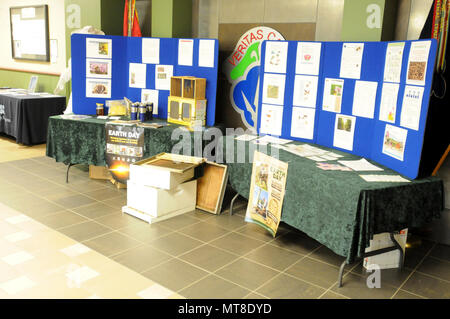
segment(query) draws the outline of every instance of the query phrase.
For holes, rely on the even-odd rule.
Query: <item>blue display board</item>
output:
[[[206,79],[206,94],[207,104],[206,125],[211,126],[215,125],[215,114],[217,87],[218,65],[218,39],[188,39],[193,41],[192,66],[180,65],[178,61],[178,50],[180,39],[174,38],[148,38],[75,34],[71,36],[72,58],[72,93],[73,113],[78,114],[95,114],[96,108],[96,103],[104,103],[108,100],[122,99],[126,97],[132,101],[141,101],[141,88],[129,87],[129,80],[130,63],[143,63],[142,54],[142,39],[159,39],[159,64],[146,63],[146,82],[145,89],[156,90],[155,81],[155,70],[160,65],[173,66],[173,76],[193,76]],[[96,78],[96,75],[88,74],[87,60],[94,61],[98,58],[100,62],[107,60],[111,61],[111,73],[109,77]],[[88,44],[87,39],[105,40],[113,48],[108,48],[109,52],[104,58],[94,57],[89,53],[92,49]],[[111,81],[111,89],[107,97],[98,96],[88,97],[90,92],[86,87],[90,88],[90,83],[97,79],[101,83]],[[170,92],[168,89],[158,89],[158,118],[167,118],[167,103]],[[201,40],[214,41],[214,48],[209,51],[200,52],[200,44]],[[199,56],[204,58],[213,62],[212,66],[199,66]],[[212,54],[215,56],[207,56]]]
[[[258,110],[258,133],[277,136],[284,138],[308,142],[334,148],[376,161],[412,179],[417,177],[419,168],[436,54],[436,40],[427,40],[387,42],[314,42],[278,41],[287,43],[287,56],[285,72],[274,72],[269,62],[276,52],[270,43],[275,41],[263,41],[261,51],[260,88]],[[306,74],[317,80],[317,88],[315,104],[309,106],[303,114],[314,115],[314,125],[310,135],[299,137],[291,133],[302,129],[298,118],[293,115],[294,110],[298,111],[298,106],[294,106],[294,93],[304,89],[300,81],[296,84],[296,77],[302,76],[301,69],[295,67],[303,56],[297,52],[299,44],[320,44],[320,60],[316,74]],[[359,75],[341,76],[343,65],[351,60],[347,54],[342,60],[343,47],[355,46],[362,44],[362,58]],[[402,54],[398,57],[398,66],[401,62],[401,72],[396,81],[385,77],[385,66],[388,52],[390,57],[401,50],[393,50],[398,46],[403,47]],[[279,73],[285,78],[284,91],[278,93],[285,96],[281,106],[271,105],[269,95],[275,92],[265,81],[278,84],[272,75]],[[397,102],[390,119],[386,119],[386,105],[395,105],[395,103],[382,103],[383,85],[387,87],[398,87]],[[353,132],[352,140],[344,146],[336,141],[341,131],[337,129],[339,117],[345,121],[346,115],[349,120],[348,132]],[[343,83],[343,87],[339,88],[341,95],[336,98],[341,106],[330,112],[328,96],[331,87],[334,91],[333,83]],[[267,111],[274,108],[274,113],[279,112],[282,108],[281,128],[271,123],[271,132],[263,125],[271,119],[280,121],[280,114],[273,114]],[[415,46],[410,75],[416,73],[407,82],[411,45]],[[404,96],[408,101],[416,96],[417,90],[422,96],[421,103],[404,103]],[[367,96],[367,106],[363,103],[365,96],[360,92],[367,87],[372,87],[371,92],[373,98]],[[360,110],[365,108],[371,109],[368,105],[373,105],[372,114],[362,114]],[[416,113],[417,122],[407,116]],[[425,65],[421,59],[424,52],[428,54],[425,58]],[[429,51],[419,48],[425,44]],[[405,95],[405,88],[409,88],[408,95]],[[355,97],[355,85],[359,88]]]

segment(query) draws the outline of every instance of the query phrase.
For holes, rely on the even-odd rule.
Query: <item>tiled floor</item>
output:
[[[359,263],[345,267],[344,285],[341,289],[336,286],[339,267],[344,259],[302,233],[282,223],[277,236],[273,238],[260,228],[244,221],[246,201],[236,201],[235,214],[229,217],[226,207],[224,212],[218,216],[199,211],[192,212],[151,225],[121,213],[121,208],[126,202],[126,190],[118,190],[108,181],[90,180],[84,167],[75,166],[71,169],[69,185],[65,183],[65,166],[43,156],[29,159],[0,163],[0,203],[57,231],[55,235],[81,244],[97,254],[96,259],[104,258],[96,266],[85,269],[82,277],[89,278],[81,286],[89,292],[95,291],[98,296],[113,291],[118,279],[112,279],[106,284],[97,278],[89,279],[93,274],[92,270],[98,273],[113,274],[117,265],[130,270],[134,274],[155,283],[165,297],[169,291],[186,298],[450,298],[450,247],[410,236],[403,270],[382,270],[381,275],[381,288],[367,288],[367,280],[370,275]],[[28,239],[29,244],[22,246],[25,252],[52,244],[52,240],[44,238],[38,241]],[[11,230],[11,225],[2,220],[0,224],[0,238],[13,235],[19,238],[24,235]],[[30,268],[30,277],[35,272],[48,270],[48,263],[42,262]],[[0,277],[0,298],[16,284],[5,285],[4,279]],[[33,278],[18,278],[17,287],[27,287]],[[28,259],[27,254],[10,257],[14,261]],[[120,285],[128,289],[127,279]],[[114,266],[109,266],[106,260],[111,261]],[[224,205],[228,205],[230,199],[226,199]],[[147,297],[157,293],[150,291]],[[50,258],[58,258],[53,253]]]

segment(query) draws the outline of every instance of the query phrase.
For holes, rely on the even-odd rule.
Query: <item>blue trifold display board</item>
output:
[[[427,40],[384,42],[308,42],[286,41],[264,41],[261,48],[260,89],[258,107],[258,133],[271,135],[294,140],[304,141],[337,149],[370,159],[390,168],[411,179],[417,178],[419,169],[429,103],[436,53],[436,39]],[[308,109],[314,110],[314,130],[308,138],[300,138],[291,135],[293,109],[299,107],[293,105],[295,86],[295,78],[302,73],[296,73],[298,43],[307,44],[321,43],[319,68],[317,72],[317,92],[315,104]],[[270,59],[276,57],[271,42],[287,42],[286,71],[281,74],[285,77],[284,92],[278,92],[284,96],[284,101],[277,106],[267,102],[269,95],[277,94],[273,87],[264,85],[265,78],[277,85],[271,77],[279,72],[268,72]],[[417,82],[407,84],[408,68],[411,44],[421,45],[428,41],[429,49],[423,85]],[[358,81],[376,82],[376,92],[373,116],[354,115],[355,86]],[[363,51],[359,77],[341,77],[341,60],[344,45],[358,44],[363,44]],[[395,43],[404,44],[399,81],[385,79],[385,65],[388,46],[395,46]],[[392,82],[399,86],[395,114],[390,120],[380,119],[380,109],[384,84],[391,85]],[[331,88],[326,86],[326,79],[343,80],[340,110],[331,111],[323,106],[325,90]],[[342,147],[334,143],[338,117],[352,116],[353,140],[349,147]],[[411,105],[404,106],[405,87],[409,87],[412,93],[423,90],[422,101],[417,110],[420,116],[417,122],[418,128],[408,123],[407,115],[415,108],[405,109]],[[262,122],[277,121],[281,121],[278,127],[272,123],[273,132],[269,132]],[[266,110],[282,107],[282,121],[279,116]],[[399,143],[399,138],[395,134],[403,136],[400,140],[405,144]],[[403,122],[401,118],[403,110],[405,112]],[[271,48],[265,52],[269,44]],[[412,69],[421,63],[416,63]],[[371,100],[367,96],[367,103]]]
[[[129,75],[130,63],[142,63],[142,39],[159,39],[159,64],[146,63],[146,84],[145,89],[155,90],[155,71],[158,65],[166,65],[173,66],[173,76],[193,76],[206,79],[206,96],[207,102],[206,125],[211,126],[215,125],[215,112],[217,88],[218,64],[218,39],[188,39],[193,41],[192,66],[178,65],[178,48],[180,39],[174,38],[150,38],[75,34],[71,36],[72,59],[72,106],[74,114],[96,114],[96,103],[104,103],[108,100],[119,100],[125,97],[134,102],[141,101],[141,88],[129,87]],[[87,82],[87,39],[95,39],[111,41],[112,50],[110,56],[112,75],[108,78],[99,78],[98,81],[111,81],[111,88],[110,97],[88,97],[86,88]],[[201,40],[214,41],[213,57],[208,57],[213,63],[212,67],[199,66],[199,54],[205,54],[199,51],[199,45]],[[159,89],[158,96],[158,118],[167,118],[167,106],[170,90]],[[96,78],[91,74],[89,80]]]

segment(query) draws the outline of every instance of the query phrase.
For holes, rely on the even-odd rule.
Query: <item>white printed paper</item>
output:
[[[156,38],[142,38],[142,63],[153,64],[159,64],[160,62],[160,39]]]
[[[424,88],[415,86],[405,86],[405,88],[402,106],[400,121],[400,125],[411,129],[418,130],[419,126],[421,111]]]
[[[364,48],[364,43],[343,43],[340,70],[340,78],[348,78],[359,79],[361,71],[362,60]]]
[[[318,83],[318,77],[316,76],[296,75],[294,83],[293,106],[301,106],[315,108],[316,106],[316,102]]]
[[[286,73],[287,62],[288,42],[280,41],[272,41],[270,42],[266,42],[266,48],[265,63],[264,67],[266,72],[279,73]]]
[[[262,104],[261,112],[260,133],[269,134],[280,136],[282,131],[283,106]]]
[[[109,79],[93,79],[87,78],[86,81],[86,97],[89,98],[110,98],[111,96],[111,80]]]
[[[368,182],[410,182],[410,181],[404,178],[399,175],[361,175],[359,176]]]
[[[141,102],[152,102],[153,104],[153,114],[156,115],[158,114],[159,90],[146,89],[142,89],[141,92]]]
[[[260,142],[264,142],[266,143],[283,145],[288,143],[293,141],[291,140],[283,139],[268,135],[266,135],[260,138],[259,139]]]
[[[146,64],[133,63],[129,63],[129,87],[138,88],[146,88]]]
[[[393,42],[388,44],[386,52],[386,56],[384,72],[384,81],[391,82],[399,83],[401,74],[402,64],[403,53],[405,44],[404,42]]]
[[[325,81],[323,97],[323,105],[322,107],[324,111],[327,111],[339,113],[341,112],[342,96],[343,96],[344,80],[338,79],[326,78]]]
[[[336,147],[352,151],[353,149],[354,132],[356,123],[356,117],[337,114],[335,123],[334,134],[333,146]]]
[[[383,83],[382,91],[382,95],[381,99],[380,106],[379,120],[392,123],[395,123],[396,116],[397,102],[398,98],[399,84],[397,83]]]
[[[215,51],[215,40],[199,40],[199,62],[198,62],[200,67],[214,67]]]
[[[264,73],[263,97],[263,103],[275,104],[278,105],[284,105],[285,81],[285,75],[278,74]]]
[[[406,84],[420,85],[424,86],[425,82],[427,66],[428,58],[431,45],[431,41],[427,40],[428,41],[422,41],[412,42],[409,55]]]
[[[235,136],[235,140],[244,141],[250,141],[256,139],[258,136],[255,135],[243,134],[241,135],[240,135],[236,137]]]
[[[155,68],[155,88],[158,90],[170,90],[171,77],[173,76],[173,65],[157,65]]]
[[[297,107],[293,107],[292,110],[291,134],[292,137],[295,137],[307,139],[313,139],[314,133],[315,109]]]
[[[112,60],[108,59],[95,59],[89,58],[87,59],[86,60],[86,77],[101,78],[111,78],[112,76]]]
[[[112,57],[112,40],[110,39],[98,38],[86,38],[86,57],[89,58],[106,58],[111,59]]]
[[[192,39],[179,39],[178,44],[178,63],[179,65],[192,66],[193,64],[193,56],[194,40]]]
[[[343,160],[339,160],[338,162],[343,165],[350,168],[355,171],[383,171],[383,169],[370,163],[365,159],[363,158],[359,160],[349,160],[345,161]]]
[[[385,130],[383,142],[382,153],[399,160],[402,161],[404,160],[404,153],[408,130],[387,124]]]
[[[371,81],[356,81],[355,86],[354,93],[353,106],[352,115],[357,116],[374,119],[375,103],[378,83]]]
[[[318,75],[319,73],[320,62],[321,52],[321,42],[299,42],[297,46],[296,70],[296,74]]]

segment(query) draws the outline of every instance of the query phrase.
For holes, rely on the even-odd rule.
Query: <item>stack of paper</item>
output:
[[[342,161],[344,160],[338,161],[338,162],[356,171],[383,171],[383,169],[376,166],[370,163],[365,159],[364,158],[360,160],[346,161]]]
[[[361,175],[359,176],[368,182],[410,182],[410,181],[404,178],[399,175]]]

